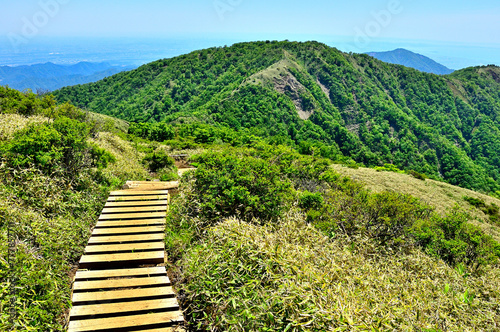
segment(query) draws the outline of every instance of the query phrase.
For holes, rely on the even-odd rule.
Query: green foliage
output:
[[[301,193],[299,200],[299,206],[304,209],[306,210],[311,209],[319,209],[321,206],[323,202],[323,196],[319,193],[312,193],[308,191],[304,191],[306,192]]]
[[[128,130],[128,133],[142,138],[156,141],[161,142],[172,139],[175,133],[172,127],[163,122],[158,123],[131,123]]]
[[[25,168],[33,166],[41,170],[47,175],[58,173],[69,179],[75,179],[82,170],[97,167],[103,168],[110,162],[114,161],[114,157],[104,150],[91,145],[87,141],[90,134],[89,126],[85,123],[64,117],[59,117],[51,123],[45,123],[38,125],[32,125],[23,130],[19,131],[14,135],[14,139],[4,144],[2,148],[6,159],[10,167]]]
[[[410,170],[406,172],[415,178],[424,181],[428,178],[427,177],[426,175],[413,170]]]
[[[374,167],[375,170],[380,171],[385,171],[399,173],[404,173],[404,171],[402,171],[394,165],[393,164],[389,164],[385,163],[383,167]]]
[[[59,102],[72,100],[80,107],[137,122],[155,122],[182,125],[203,122],[204,126],[196,124],[188,137],[183,133],[176,133],[182,140],[172,141],[174,148],[186,148],[221,141],[235,146],[248,144],[242,138],[261,137],[274,144],[285,144],[296,147],[303,154],[323,157],[345,162],[350,159],[371,167],[390,164],[401,170],[413,170],[420,180],[423,174],[466,188],[486,192],[495,192],[500,189],[500,138],[500,126],[497,119],[500,114],[498,67],[492,66],[464,69],[447,76],[428,75],[406,67],[386,64],[366,55],[344,53],[316,42],[301,43],[285,41],[242,43],[227,47],[202,50],[178,57],[150,63],[130,72],[119,74],[100,82],[61,89],[55,93]],[[132,125],[131,133],[161,141],[173,135],[167,128],[165,136],[150,133],[155,124]],[[222,128],[232,128],[238,135],[222,135]]]
[[[494,241],[491,237],[484,234],[479,227],[469,224],[466,215],[456,209],[444,218],[436,217],[417,223],[412,232],[418,244],[423,247],[425,251],[432,255],[439,257],[451,265],[457,265],[462,263],[476,270],[481,266],[496,263],[500,257],[500,245]]]
[[[500,223],[499,207],[493,203],[489,205],[488,205],[482,200],[481,199],[468,196],[464,196],[463,199],[473,206],[477,208],[487,215],[489,216],[490,221],[494,223]]]
[[[158,150],[147,154],[143,159],[143,163],[145,163],[151,172],[156,172],[161,169],[174,167],[175,162],[173,158],[169,157],[167,153],[166,152],[162,150]]]
[[[236,216],[248,221],[259,219],[263,221],[276,220],[281,214],[285,207],[285,203],[290,199],[291,191],[291,183],[281,178],[280,168],[259,157],[246,155],[239,155],[233,151],[227,150],[222,152],[208,152],[198,156],[195,160],[198,164],[197,170],[192,173],[197,182],[191,197],[199,203],[199,214],[210,222],[214,222],[222,217]]]

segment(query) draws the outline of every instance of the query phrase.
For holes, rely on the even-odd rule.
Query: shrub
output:
[[[281,178],[280,168],[263,159],[251,156],[239,156],[230,152],[230,149],[222,152],[211,152],[203,154],[195,160],[200,165],[193,174],[196,181],[193,194],[200,205],[200,215],[210,221],[214,221],[224,217],[237,216],[243,220],[250,221],[255,218],[265,221],[270,220],[276,220],[283,210],[285,203],[291,199],[291,185],[289,180]]]
[[[14,138],[3,147],[7,160],[11,167],[22,168],[33,166],[39,169],[49,175],[55,172],[61,173],[64,178],[72,180],[76,178],[81,171],[94,167],[105,167],[108,163],[113,161],[114,157],[105,151],[87,143],[90,132],[88,125],[72,119],[62,117],[57,119],[52,123],[33,124],[22,130],[15,133]]]
[[[161,169],[174,167],[175,161],[175,160],[167,155],[165,151],[159,150],[160,151],[155,151],[147,154],[144,158],[143,161],[147,166],[151,172],[156,172]]]
[[[489,205],[486,204],[484,200],[481,199],[468,196],[464,196],[463,199],[473,206],[477,208],[487,215],[488,215],[491,222],[494,223],[498,223],[500,219],[499,211],[499,207],[496,204],[492,203]]]
[[[413,170],[409,170],[408,173],[409,174],[415,178],[420,180],[424,181],[428,178],[427,177],[426,175]]]
[[[412,233],[418,243],[429,254],[440,258],[452,266],[463,263],[475,270],[482,266],[497,262],[500,257],[500,245],[493,240],[490,236],[483,233],[479,227],[468,223],[468,216],[456,208],[449,214],[443,218],[436,216],[430,219],[422,221],[416,224],[412,231]]]
[[[323,196],[319,193],[312,193],[308,191],[304,191],[300,196],[299,201],[299,206],[304,209],[308,210],[309,209],[319,209],[321,206],[323,202]]]

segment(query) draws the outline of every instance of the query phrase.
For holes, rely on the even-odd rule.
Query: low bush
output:
[[[81,171],[94,167],[104,167],[110,162],[114,161],[114,157],[106,151],[88,143],[90,132],[87,124],[65,117],[61,117],[50,123],[34,124],[14,134],[14,138],[3,145],[1,150],[9,166],[20,169],[34,167],[39,169],[48,175],[56,173],[70,180],[75,180]]]
[[[470,267],[474,271],[481,267],[498,262],[500,255],[500,245],[494,241],[491,237],[483,233],[479,227],[469,224],[467,215],[461,212],[457,208],[443,218],[436,216],[430,219],[424,220],[416,224],[412,231],[412,233],[419,245],[428,253],[442,259],[450,265],[455,266],[462,263]]]
[[[198,169],[191,174],[197,180],[192,193],[194,201],[199,202],[199,215],[212,223],[225,217],[236,216],[244,220],[250,221],[254,219],[259,219],[263,221],[276,220],[284,210],[287,202],[291,200],[292,187],[289,180],[282,178],[279,167],[257,157],[238,155],[227,150],[223,152],[208,152],[197,157]]]
[[[147,154],[143,159],[143,163],[147,165],[148,169],[152,172],[156,172],[162,169],[169,169],[174,167],[175,162],[173,158],[169,157],[167,153],[162,150],[158,150]]]

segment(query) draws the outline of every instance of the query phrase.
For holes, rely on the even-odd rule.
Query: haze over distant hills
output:
[[[383,52],[368,52],[367,54],[379,60],[393,64],[397,64],[413,68],[419,70],[423,72],[432,73],[440,75],[444,75],[451,74],[455,70],[450,69],[443,65],[423,55],[415,53],[405,49],[399,48],[393,51]]]
[[[82,62],[72,65],[59,65],[49,62],[48,63],[25,66],[0,66],[0,85],[7,85],[12,88],[22,91],[30,88],[32,91],[43,90],[53,91],[66,86],[95,82],[123,71],[133,69],[133,67],[114,66],[106,62],[98,63]]]

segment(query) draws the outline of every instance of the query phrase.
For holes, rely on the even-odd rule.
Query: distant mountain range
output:
[[[0,66],[0,85],[7,85],[12,88],[22,91],[28,89],[30,89],[35,92],[40,90],[45,91],[51,91],[59,89],[66,86],[95,82],[123,71],[134,69],[136,67],[128,67],[114,66],[106,62],[98,63],[82,62],[72,65],[59,65],[50,62],[43,64],[39,64],[27,66]]]
[[[450,69],[443,65],[423,55],[415,53],[405,49],[400,48],[395,50],[386,52],[372,52],[366,53],[369,55],[379,60],[393,64],[397,64],[416,69],[420,71],[428,73],[432,73],[440,75],[444,75],[451,74],[455,70]]]

